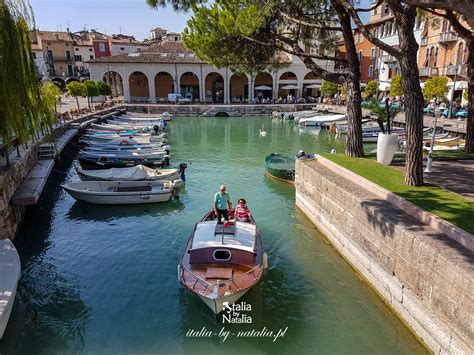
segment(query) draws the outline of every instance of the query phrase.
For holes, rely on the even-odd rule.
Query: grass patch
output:
[[[369,158],[352,158],[342,154],[321,154],[326,158],[355,173],[402,197],[425,210],[430,212],[468,232],[474,235],[474,202],[438,186],[427,184],[421,187],[413,187],[404,185],[404,173],[396,169],[379,163]]]

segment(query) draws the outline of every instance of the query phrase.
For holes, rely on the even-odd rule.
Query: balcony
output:
[[[394,57],[390,55],[383,55],[381,58],[382,62],[387,63],[397,63],[398,61],[399,60]]]
[[[422,67],[424,68],[419,68],[419,75],[422,76],[430,76],[431,71],[431,67]]]
[[[447,42],[457,41],[458,39],[458,34],[454,32],[443,32],[439,34],[439,41],[440,43]]]

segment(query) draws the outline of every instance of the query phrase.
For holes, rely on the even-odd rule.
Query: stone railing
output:
[[[443,32],[439,34],[439,42],[447,42],[454,41],[458,40],[458,34],[454,32]]]

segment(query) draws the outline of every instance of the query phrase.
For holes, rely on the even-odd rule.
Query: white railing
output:
[[[455,41],[459,38],[458,37],[457,33],[453,32],[443,32],[439,34],[439,42],[444,42]]]

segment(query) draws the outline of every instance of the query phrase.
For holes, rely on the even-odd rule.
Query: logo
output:
[[[222,323],[228,323],[249,324],[253,322],[251,316],[246,314],[246,312],[251,312],[251,305],[245,302],[230,304],[228,302],[224,302],[223,305],[223,318]]]

